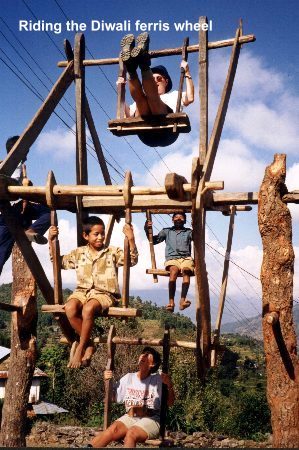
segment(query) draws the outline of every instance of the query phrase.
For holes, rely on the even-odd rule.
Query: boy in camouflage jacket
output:
[[[105,233],[105,223],[98,217],[92,216],[83,221],[83,237],[87,242],[86,246],[79,247],[68,254],[61,257],[61,269],[75,269],[77,277],[77,287],[67,300],[65,307],[65,312],[72,327],[80,337],[80,341],[73,344],[68,367],[75,368],[88,365],[94,352],[94,347],[90,339],[95,317],[114,304],[115,300],[121,297],[118,282],[117,267],[124,265],[124,254],[121,248],[104,245]],[[131,267],[138,263],[138,255],[132,226],[125,224],[123,231],[129,241],[131,261]],[[57,236],[59,231],[57,227],[51,226],[49,230],[49,243]],[[51,257],[51,244],[50,251]]]

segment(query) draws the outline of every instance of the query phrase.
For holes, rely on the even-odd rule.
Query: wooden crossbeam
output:
[[[182,54],[182,47],[176,47],[176,48],[157,50],[150,50],[149,54],[151,58],[155,58]],[[119,57],[115,58],[97,59],[88,60],[84,60],[83,63],[84,66],[109,65],[119,64]],[[208,43],[208,48],[209,50],[231,46],[235,43],[233,38]],[[238,41],[240,45],[253,42],[256,40],[255,36],[252,34],[246,35],[240,37]],[[199,52],[199,44],[187,46],[187,52],[190,53]],[[58,67],[64,67],[67,65],[67,61],[59,61],[57,64]]]
[[[111,317],[141,317],[142,315],[142,310],[134,308],[109,307],[109,309],[101,315]],[[57,305],[42,305],[42,309],[41,307],[42,312],[49,313],[61,314],[65,314],[65,305],[61,305],[55,304]]]
[[[171,273],[167,270],[161,269],[146,269],[146,273],[158,276],[167,276],[167,278],[170,274]],[[180,271],[178,275],[180,278],[182,275],[182,273]],[[194,276],[192,273],[191,276]]]

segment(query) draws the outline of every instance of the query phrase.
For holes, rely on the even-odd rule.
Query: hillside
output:
[[[244,320],[240,320],[237,322],[232,322],[223,324],[221,328],[222,333],[234,333],[236,334],[250,336],[256,339],[261,340],[263,339],[262,334],[262,327],[261,316],[257,316]],[[297,341],[299,341],[299,305],[295,304],[293,312],[294,321],[296,328]]]

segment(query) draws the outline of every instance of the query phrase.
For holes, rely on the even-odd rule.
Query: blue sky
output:
[[[298,2],[277,0],[251,1],[200,1],[192,0],[152,1],[87,0],[83,1],[49,0],[44,1],[20,0],[1,0],[0,57],[44,98],[51,86],[49,79],[55,81],[62,72],[56,62],[63,59],[63,41],[66,37],[73,43],[75,33],[66,31],[66,18],[86,25],[87,58],[91,54],[97,58],[117,57],[123,32],[90,31],[91,20],[103,20],[108,23],[131,21],[131,31],[135,33],[135,20],[147,23],[168,23],[170,30],[151,32],[151,49],[157,49],[180,46],[188,34],[191,45],[198,42],[198,32],[174,32],[174,23],[189,21],[194,24],[200,15],[206,15],[213,22],[213,29],[209,34],[209,41],[215,41],[233,37],[240,18],[243,18],[244,34],[254,34],[257,41],[243,46],[226,122],[212,178],[225,181],[225,191],[257,191],[266,166],[272,161],[274,152],[287,153],[288,177],[288,189],[298,189],[299,166],[297,158],[299,94],[298,28],[299,24]],[[172,146],[158,150],[159,154],[141,144],[136,137],[127,138],[133,150],[122,139],[110,135],[107,129],[108,116],[114,118],[116,108],[116,98],[114,90],[117,73],[117,66],[86,68],[87,94],[105,155],[112,166],[111,175],[115,183],[122,184],[121,172],[131,169],[135,185],[162,184],[168,167],[190,179],[191,161],[198,151],[198,93],[195,103],[188,108],[193,132],[182,137]],[[44,185],[48,170],[52,169],[59,183],[75,183],[74,137],[57,117],[53,116],[32,148],[28,158],[28,171],[35,185]],[[5,142],[8,136],[21,133],[28,124],[41,103],[32,93],[1,60],[1,124],[0,135],[3,158]],[[261,244],[257,226],[256,207],[252,213],[237,214],[232,257],[241,266],[258,277],[261,258]],[[246,314],[255,315],[260,309],[260,287],[257,280],[232,268],[232,281],[227,290],[233,306]],[[144,275],[144,268],[149,265],[149,254],[142,228],[144,217],[134,217],[138,244],[143,254],[139,267],[132,271],[132,289],[145,290],[148,297],[162,303],[166,302],[166,280],[160,280],[159,285],[153,285],[150,278]],[[230,52],[230,48],[210,51],[210,87],[209,106],[211,131],[227,69]],[[219,214],[208,213],[207,243],[223,255],[227,232],[228,220]],[[75,246],[74,219],[70,214],[60,213],[62,249],[66,251]],[[223,258],[207,247],[208,273],[216,279],[211,281],[211,287],[216,295],[221,278]],[[38,21],[61,24],[62,33],[49,32],[19,31],[19,20]],[[74,87],[72,85],[65,96],[68,102],[61,102],[71,117],[58,106],[57,112],[69,125],[73,126]],[[176,56],[155,61],[167,65],[175,85],[178,85],[180,57]],[[95,158],[89,155],[89,184],[103,183]],[[197,54],[190,54],[189,63],[198,92]],[[298,246],[298,211],[293,206],[295,252]],[[155,225],[157,230],[170,221],[166,218],[157,218]],[[162,244],[157,250],[157,257],[162,267],[164,250]],[[117,229],[113,239],[118,245],[122,243],[122,233]],[[38,248],[39,254],[48,268],[46,250]],[[3,273],[3,282],[9,279],[9,266]],[[216,296],[211,292],[213,308],[217,305]],[[65,284],[73,283],[68,273],[65,277]],[[298,299],[298,284],[295,276],[295,295]],[[32,60],[27,52],[38,62],[39,68]],[[228,310],[227,319],[234,319]],[[13,45],[22,57],[18,55],[9,43]]]

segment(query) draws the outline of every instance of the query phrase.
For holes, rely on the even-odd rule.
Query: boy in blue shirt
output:
[[[194,274],[194,262],[191,253],[192,230],[189,228],[185,228],[186,218],[186,214],[182,212],[177,212],[172,215],[173,226],[168,228],[163,228],[157,235],[153,236],[153,244],[155,245],[165,241],[166,245],[165,252],[165,269],[170,271],[169,282],[169,302],[166,308],[169,312],[173,312],[175,307],[175,302],[174,302],[176,287],[176,281],[179,274],[181,273],[183,278],[180,303],[179,304],[179,309],[183,310],[189,307],[191,302],[186,298],[190,283],[190,276]],[[148,238],[148,226],[153,224],[147,220],[145,223],[145,231]]]

